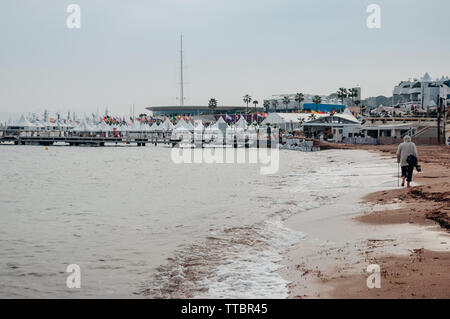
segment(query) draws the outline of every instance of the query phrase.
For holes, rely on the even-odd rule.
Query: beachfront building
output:
[[[352,115],[347,109],[343,114],[336,113],[333,115],[328,115],[303,123],[303,132],[306,137],[323,139],[335,142],[342,142],[344,138],[360,136],[361,130],[361,122]]]
[[[304,94],[304,100],[300,103],[295,100],[297,94],[281,94],[277,95],[274,95],[269,99],[264,100],[265,110],[267,112],[291,112],[297,110],[311,110],[324,112],[329,113],[334,110],[335,111],[344,110],[346,106],[342,104],[339,99],[335,98],[330,98],[326,96],[320,96],[322,101],[319,105],[313,104],[313,99],[315,95],[309,94]],[[283,103],[285,97],[288,97],[289,101],[287,104]]]
[[[282,129],[283,130],[291,131],[301,129],[303,123],[325,116],[327,115],[325,114],[298,113],[270,113],[267,117],[261,124],[261,126],[269,126]]]
[[[356,141],[346,140],[345,142],[351,143],[372,144],[380,144],[384,145],[389,144],[397,144],[402,142],[405,135],[411,136],[414,142],[419,145],[431,145],[438,144],[438,126],[436,121],[427,121],[426,118],[421,118],[414,121],[406,119],[399,121],[392,117],[392,121],[373,121],[373,119],[364,123],[361,129],[361,134],[364,138],[364,140]],[[443,128],[441,125],[440,129],[443,133]]]
[[[433,80],[429,74],[425,73],[423,77],[419,79],[414,79],[400,82],[394,89],[393,95],[393,99],[396,103],[395,107],[405,112],[422,113],[429,113],[437,109],[438,105],[442,102],[441,98],[445,101],[450,99],[450,81],[448,76],[446,77],[443,76],[439,79]]]
[[[150,111],[152,116],[161,117],[192,116],[196,116],[212,114],[245,114],[247,110],[247,106],[218,106],[212,109],[207,106],[198,105],[184,106],[177,105],[179,106],[152,106],[145,108]],[[250,113],[255,111],[255,108],[253,104],[248,105],[248,112]],[[263,111],[263,105],[256,106],[256,111],[259,112]]]
[[[415,123],[390,123],[388,124],[367,124],[363,125],[362,130],[362,134],[365,136],[374,138],[383,137],[403,138],[407,134],[412,136],[416,133],[418,129],[418,125]]]

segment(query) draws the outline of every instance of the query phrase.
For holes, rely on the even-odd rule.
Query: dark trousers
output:
[[[402,166],[402,177],[406,177],[408,183],[412,181],[412,176],[414,167],[410,165],[406,166]]]

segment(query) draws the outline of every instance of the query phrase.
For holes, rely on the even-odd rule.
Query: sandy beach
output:
[[[278,272],[290,282],[289,289],[289,298],[450,298],[450,275],[448,271],[450,262],[449,208],[450,194],[450,150],[445,147],[418,147],[423,172],[415,175],[411,188],[372,189],[365,187],[342,198],[336,203],[290,217],[286,222],[287,226],[296,230],[301,229],[307,233],[306,239],[285,254],[283,262],[285,266]],[[342,146],[341,149],[365,149],[395,161],[396,146]],[[379,264],[381,271],[381,288],[367,289],[366,279],[370,275],[365,271],[369,264]],[[395,182],[396,175],[392,177]]]

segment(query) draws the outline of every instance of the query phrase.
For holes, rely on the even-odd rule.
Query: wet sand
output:
[[[380,190],[372,190],[365,188],[342,199],[336,204],[324,207],[291,217],[286,224],[294,229],[303,229],[307,234],[307,238],[286,254],[282,264],[286,265],[280,272],[284,278],[290,281],[290,298],[450,298],[450,235],[449,231],[450,169],[450,150],[445,147],[433,147],[419,147],[420,161],[424,173],[414,175],[413,188],[399,188]],[[365,281],[369,275],[366,271],[368,264],[379,264],[381,269],[381,288],[368,289]],[[396,146],[339,146],[339,148],[358,149],[366,149],[387,157],[395,156]]]

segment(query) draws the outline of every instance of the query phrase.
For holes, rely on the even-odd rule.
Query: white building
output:
[[[331,140],[335,142],[340,142],[346,138],[359,136],[361,131],[361,122],[352,115],[348,109],[342,114],[327,115],[307,122],[302,125],[305,136],[307,137]]]
[[[446,100],[450,98],[450,82],[449,78],[444,76],[440,79],[433,80],[427,72],[422,78],[405,81],[400,82],[394,89],[394,98],[398,103],[401,108],[406,108],[406,111],[420,110],[429,112],[431,110],[436,108],[440,102],[440,98]]]

